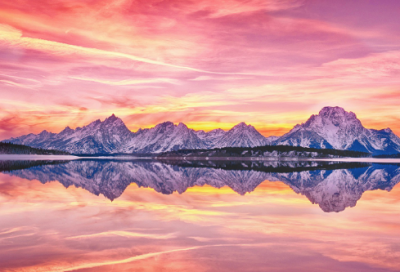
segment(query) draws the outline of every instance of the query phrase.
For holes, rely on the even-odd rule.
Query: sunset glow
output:
[[[347,1],[343,0],[259,0],[243,1],[237,0],[211,1],[149,0],[145,1],[125,0],[112,1],[42,0],[33,1],[0,1],[0,140],[45,130],[58,133],[67,126],[74,128],[98,119],[104,119],[113,113],[120,117],[132,131],[153,126],[163,121],[182,122],[194,129],[212,130],[216,128],[229,129],[236,124],[243,121],[253,125],[264,135],[282,135],[325,106],[339,106],[356,113],[365,127],[380,129],[389,127],[400,136],[400,88],[400,2],[396,0]]]
[[[140,271],[156,271],[162,268],[168,271],[230,271],[241,268],[251,272],[263,265],[280,267],[275,271],[307,271],[316,266],[329,267],[330,271],[354,271],[390,271],[398,269],[399,263],[397,246],[399,239],[399,229],[397,220],[400,189],[397,185],[391,192],[379,191],[366,192],[356,206],[342,213],[325,213],[316,205],[312,205],[306,197],[295,193],[290,187],[279,181],[274,182],[264,181],[256,190],[243,197],[227,187],[219,189],[207,185],[190,188],[182,194],[163,195],[149,188],[140,188],[135,184],[131,184],[120,198],[112,202],[102,196],[96,196],[83,189],[72,186],[67,189],[57,181],[43,184],[36,180],[28,180],[0,173],[0,199],[2,222],[0,230],[0,262],[7,271],[56,271],[129,271],[133,269]],[[235,259],[239,251],[242,258]]]

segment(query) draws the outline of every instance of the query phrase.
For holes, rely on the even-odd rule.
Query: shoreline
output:
[[[0,154],[0,160],[75,160],[79,159],[79,157],[71,155],[46,155],[26,154]]]
[[[331,161],[354,162],[359,162],[380,163],[400,163],[400,158],[354,158],[350,157],[342,158],[321,158],[323,157],[315,158],[291,157],[155,157],[155,159],[160,160],[166,160],[170,159],[173,160],[196,161]]]
[[[379,163],[400,163],[400,158],[373,158],[369,157],[365,158],[355,158],[351,157],[341,158],[326,158],[321,157],[317,158],[291,157],[184,157],[186,156],[178,157],[164,157],[150,156],[146,157],[124,156],[96,156],[90,157],[70,155],[46,155],[24,154],[0,154],[0,160],[72,160],[122,160],[156,160],[160,161],[167,160],[196,161],[331,161],[354,162]]]

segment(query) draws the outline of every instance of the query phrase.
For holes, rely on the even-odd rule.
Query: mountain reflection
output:
[[[118,198],[131,183],[136,183],[140,187],[151,188],[162,194],[183,193],[190,187],[208,185],[218,189],[226,185],[239,194],[243,195],[253,191],[265,180],[274,181],[280,181],[288,185],[294,192],[306,196],[313,204],[317,203],[324,212],[339,212],[344,210],[348,207],[354,207],[364,192],[377,189],[390,191],[400,180],[400,167],[395,164],[378,164],[300,161],[300,162],[264,161],[263,162],[239,161],[222,162],[208,161],[183,162],[179,161],[148,161],[96,160],[79,160],[75,161],[0,161],[0,171],[29,180],[38,180],[43,184],[53,181],[58,181],[66,187],[73,185],[84,189],[96,195],[103,195],[111,200]]]

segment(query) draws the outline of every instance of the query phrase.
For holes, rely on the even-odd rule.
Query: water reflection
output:
[[[342,271],[346,272],[371,271],[400,271],[400,186],[393,187],[398,181],[398,165],[322,163],[305,162],[285,164],[240,162],[227,163],[209,162],[166,162],[102,161],[89,160],[68,162],[37,162],[0,163],[0,225],[0,271],[24,272],[53,271],[105,272],[112,271],[191,271],[195,272],[212,271]],[[338,210],[357,201],[357,207],[338,213],[325,213],[316,205],[311,205],[309,199],[318,203],[328,211]],[[375,189],[391,190],[390,193]]]
[[[215,188],[229,187],[234,191],[241,195],[252,192],[264,181],[280,181],[286,184],[296,193],[306,196],[313,204],[317,203],[324,212],[342,212],[348,207],[354,207],[364,192],[378,189],[389,191],[400,181],[400,169],[398,165],[392,164],[347,163],[333,162],[313,162],[309,161],[295,162],[286,162],[272,161],[264,162],[234,161],[230,162],[206,161],[197,161],[193,162],[185,161],[168,161],[164,162],[152,161],[91,160],[81,160],[79,161],[37,161],[33,162],[27,161],[4,162],[0,163],[0,170],[7,171],[11,175],[30,180],[38,180],[44,184],[53,181],[58,181],[67,188],[73,186],[84,189],[96,195],[103,195],[111,200],[119,198],[130,184],[135,183],[138,187],[151,188],[162,194],[183,193],[190,187],[209,185]]]

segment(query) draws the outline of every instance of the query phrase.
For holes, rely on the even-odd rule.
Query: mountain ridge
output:
[[[196,131],[189,128],[183,123],[175,124],[169,121],[161,123],[152,128],[140,129],[136,132],[133,132],[128,129],[122,120],[113,114],[109,117],[102,121],[98,119],[85,126],[72,129],[68,126],[59,133],[52,133],[45,130],[38,134],[30,134],[8,139],[3,141],[39,148],[60,150],[75,154],[111,154],[115,153],[140,154],[150,154],[183,149],[209,149],[217,147],[252,147],[270,144],[275,138],[270,139],[261,135],[253,126],[247,125],[243,122],[238,124],[228,131],[217,129],[208,132],[202,131]]]
[[[98,119],[85,126],[72,129],[68,126],[58,134],[49,132],[45,130],[38,134],[30,134],[2,141],[30,146],[35,148],[54,149],[76,154],[114,154],[118,153],[137,154],[150,154],[187,149],[208,149],[230,147],[251,147],[271,145],[299,146],[308,148],[331,149],[367,152],[376,155],[390,155],[400,153],[400,139],[390,128],[379,130],[365,128],[354,112],[346,112],[342,107],[325,107],[317,114],[312,116],[305,122],[294,126],[292,130],[280,137],[273,136],[265,137],[258,132],[254,127],[242,122],[227,131],[218,128],[208,132],[201,130],[197,131],[189,128],[183,123],[175,124],[169,121],[161,123],[152,128],[140,129],[136,132],[130,131],[121,119],[113,114],[103,121]]]

